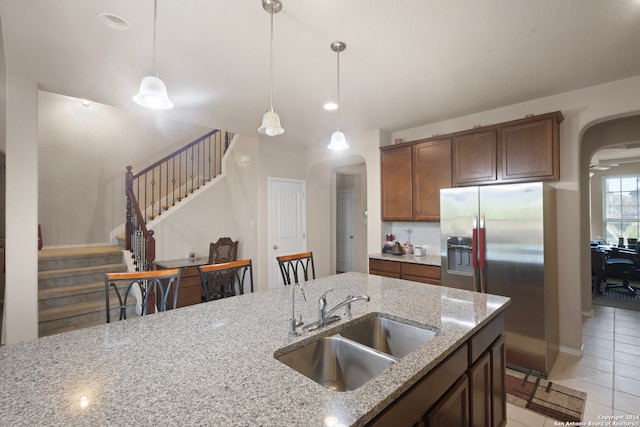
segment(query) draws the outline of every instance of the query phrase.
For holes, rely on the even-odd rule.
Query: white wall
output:
[[[390,144],[395,138],[403,138],[407,141],[429,137],[435,133],[444,134],[471,128],[475,125],[498,123],[523,117],[527,114],[540,114],[558,110],[562,111],[565,119],[560,126],[560,142],[561,180],[553,184],[557,192],[558,240],[564,246],[558,251],[560,322],[560,343],[564,351],[581,352],[581,317],[583,310],[587,312],[591,309],[591,294],[589,245],[588,202],[588,165],[580,165],[582,135],[591,126],[597,123],[622,116],[636,114],[640,106],[640,76],[556,95],[475,114],[393,133],[386,143]],[[581,188],[587,188],[586,195],[581,194]]]
[[[37,294],[38,290],[37,222],[38,194],[37,93],[36,82],[22,80],[9,76],[7,82],[6,158],[7,164],[6,176],[7,180],[6,203],[6,252],[5,333],[4,342],[8,344],[38,338]]]
[[[89,107],[82,106],[78,99],[39,90],[38,100],[39,202],[38,220],[41,225],[44,245],[48,247],[96,243],[100,244],[109,243],[110,231],[125,223],[125,202],[124,192],[126,165],[132,165],[134,173],[210,131],[206,128],[177,122],[164,118],[162,112],[144,109],[128,111],[93,102]]]

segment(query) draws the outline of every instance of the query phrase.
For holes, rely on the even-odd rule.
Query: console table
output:
[[[187,258],[161,261],[154,261],[155,269],[160,269],[181,268],[180,282],[177,306],[178,308],[190,305],[197,304],[202,302],[202,294],[201,281],[198,269],[198,266],[205,265],[209,262],[207,257],[199,257],[191,261]],[[172,300],[174,296],[174,291],[172,290],[168,300]]]

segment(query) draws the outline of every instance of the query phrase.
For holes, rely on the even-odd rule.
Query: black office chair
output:
[[[605,260],[605,277],[612,278],[622,279],[622,283],[607,283],[604,288],[604,291],[611,289],[623,288],[635,295],[635,293],[639,287],[630,284],[630,280],[636,280],[640,279],[640,245],[635,245],[635,250],[631,250],[622,248],[614,248],[610,251]]]

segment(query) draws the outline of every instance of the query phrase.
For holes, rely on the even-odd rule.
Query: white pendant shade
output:
[[[144,77],[141,83],[139,93],[132,98],[137,104],[154,109],[171,109],[174,105],[168,98],[167,90],[163,81],[156,75],[149,75]]]
[[[344,134],[338,130],[338,131],[334,132],[332,135],[330,143],[327,148],[338,151],[343,150],[348,148],[347,142]]]
[[[280,126],[280,120],[278,114],[272,110],[268,110],[263,117],[262,123],[258,131],[269,136],[275,136],[284,133],[284,129]]]

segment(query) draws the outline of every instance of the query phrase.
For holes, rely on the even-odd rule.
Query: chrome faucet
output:
[[[306,298],[303,287],[299,283],[295,282],[296,283],[291,284],[292,291],[291,296],[291,318],[289,322],[290,326],[289,332],[289,336],[293,336],[297,335],[296,328],[303,324],[302,318],[301,314],[299,320],[296,320],[295,315],[295,287],[298,286],[303,297],[304,301],[306,301]]]
[[[318,301],[318,321],[312,323],[304,327],[302,331],[307,331],[314,330],[324,325],[335,322],[341,319],[341,317],[337,315],[331,315],[344,306],[347,306],[346,315],[351,316],[351,303],[362,300],[368,302],[370,301],[370,297],[366,295],[355,296],[347,295],[346,299],[327,311],[327,303],[326,294],[334,290],[332,288],[321,296]]]

